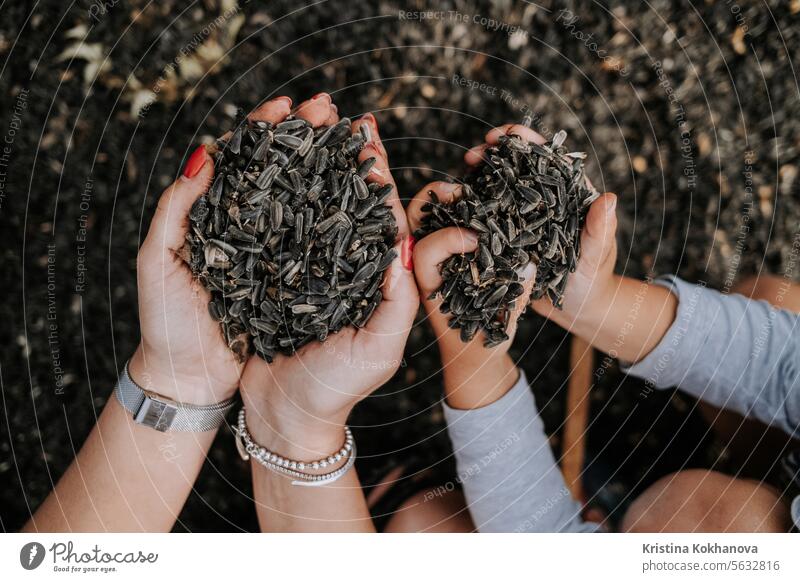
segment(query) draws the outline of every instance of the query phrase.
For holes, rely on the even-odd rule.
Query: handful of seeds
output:
[[[313,129],[304,119],[289,117],[276,125],[259,121],[251,122],[240,115],[235,129],[228,140],[219,140],[214,154],[215,178],[208,192],[195,202],[190,212],[191,227],[188,236],[188,263],[210,293],[209,314],[220,323],[227,343],[240,358],[253,351],[269,363],[277,353],[291,354],[314,339],[321,342],[347,325],[362,327],[383,299],[379,287],[385,271],[397,254],[392,247],[398,229],[390,207],[385,204],[393,187],[365,183],[375,157],[358,164],[357,158],[369,137],[367,127],[362,125],[363,132],[352,135],[350,120],[345,118],[335,125]]]
[[[422,237],[442,228],[454,226],[472,229],[480,235],[477,252],[453,256],[439,265],[444,283],[433,295],[443,297],[441,312],[451,314],[449,327],[460,330],[461,341],[469,342],[480,328],[485,331],[487,348],[508,340],[506,331],[515,300],[524,294],[520,273],[531,261],[537,266],[536,279],[531,296],[536,300],[547,295],[555,306],[560,308],[569,273],[575,270],[580,251],[580,232],[588,207],[600,194],[586,182],[583,164],[585,153],[568,153],[563,144],[567,133],[559,131],[548,144],[538,145],[513,135],[501,137],[497,145],[485,150],[485,161],[463,180],[462,196],[452,204],[442,205],[434,193],[423,209],[428,212],[416,236]]]

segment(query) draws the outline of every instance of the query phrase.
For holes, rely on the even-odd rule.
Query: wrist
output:
[[[161,362],[158,358],[151,355],[156,352],[151,349],[147,350],[141,342],[128,362],[128,372],[131,380],[143,389],[171,399],[177,402],[201,406],[215,404],[232,398],[236,392],[237,386],[223,385],[204,375],[185,374],[174,370],[174,366],[169,362]]]
[[[244,390],[242,395],[246,413],[247,428],[255,441],[266,448],[291,459],[306,462],[327,456],[342,446],[344,439],[344,427],[348,414],[348,410],[328,418],[322,418],[302,409],[283,394],[276,395],[273,389],[265,394],[255,396]]]
[[[511,357],[504,351],[480,355],[465,353],[460,358],[447,360],[444,356],[442,361],[446,363],[443,368],[445,395],[450,406],[459,409],[474,409],[489,405],[504,396],[514,385],[519,377],[519,372]],[[492,352],[484,348],[480,348],[485,352]]]
[[[585,299],[578,301],[565,301],[563,310],[554,309],[546,316],[560,326],[582,337],[593,334],[605,324],[608,312],[612,309],[617,298],[617,291],[624,277],[613,274],[591,282],[590,292]]]

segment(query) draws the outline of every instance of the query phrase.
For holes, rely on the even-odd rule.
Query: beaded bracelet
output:
[[[332,483],[342,477],[354,464],[356,457],[356,451],[355,442],[349,427],[345,426],[345,442],[339,451],[325,458],[310,462],[295,461],[281,456],[256,443],[247,429],[244,406],[239,412],[238,425],[232,428],[236,436],[236,445],[242,459],[246,461],[252,458],[269,470],[293,478],[292,485],[309,486],[320,486]],[[334,471],[323,474],[314,474],[302,472],[306,469],[323,469],[343,459],[347,459],[346,464]]]

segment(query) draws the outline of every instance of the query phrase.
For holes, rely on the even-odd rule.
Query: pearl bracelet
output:
[[[255,442],[247,429],[244,406],[239,413],[237,426],[232,428],[236,436],[236,443],[239,454],[246,461],[252,458],[271,471],[293,478],[292,485],[311,486],[319,486],[331,483],[342,477],[354,464],[356,457],[355,443],[349,427],[345,426],[345,442],[339,451],[327,457],[315,461],[307,462],[291,460],[269,450]],[[305,473],[305,469],[323,469],[338,462],[347,458],[347,463],[335,471],[324,474],[317,474]]]

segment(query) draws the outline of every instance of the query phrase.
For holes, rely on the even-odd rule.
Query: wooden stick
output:
[[[592,373],[594,361],[594,353],[589,343],[573,335],[571,344],[570,365],[571,373],[568,384],[566,415],[563,435],[562,458],[562,470],[566,483],[570,490],[573,498],[581,502],[586,502],[581,477],[585,458],[585,439],[588,423],[590,408],[590,390],[592,383]]]

